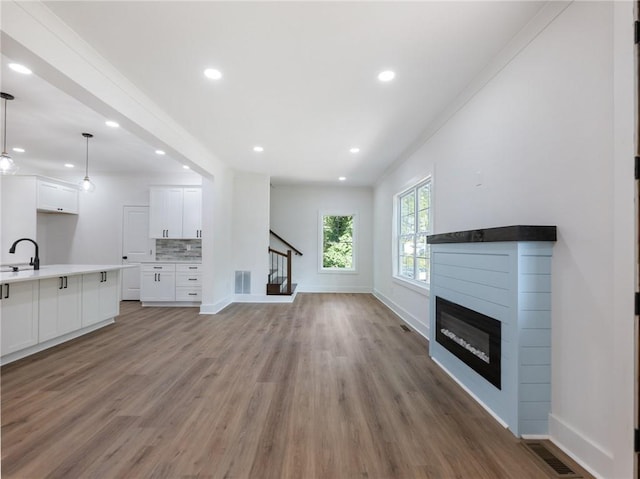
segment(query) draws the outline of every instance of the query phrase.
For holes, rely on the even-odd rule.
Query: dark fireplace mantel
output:
[[[548,241],[557,242],[557,230],[556,226],[543,226],[515,225],[510,226],[461,231],[430,235],[426,238],[429,244],[462,243],[489,242],[501,242]]]

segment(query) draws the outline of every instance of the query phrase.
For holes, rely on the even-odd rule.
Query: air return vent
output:
[[[575,471],[561,459],[556,456],[551,450],[547,448],[543,442],[531,440],[522,441],[522,444],[542,463],[544,468],[556,476],[554,477],[572,479],[583,478],[583,476]]]
[[[251,294],[251,271],[235,271],[235,294]]]

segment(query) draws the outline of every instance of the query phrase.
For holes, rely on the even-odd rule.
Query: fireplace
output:
[[[500,321],[470,309],[437,296],[435,300],[436,308],[436,316],[435,320],[436,332],[435,336],[437,342],[496,387],[501,390],[501,325]]]
[[[517,436],[547,435],[551,401],[551,266],[553,243],[556,239],[556,228],[552,226],[516,225],[429,235],[431,278],[429,300],[430,356],[497,419]]]

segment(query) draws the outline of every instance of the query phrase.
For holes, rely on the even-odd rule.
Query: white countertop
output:
[[[35,271],[31,269],[15,272],[0,273],[0,283],[10,283],[51,278],[56,277],[99,272],[104,271],[110,271],[127,268],[135,267],[137,265],[89,265],[67,264],[61,264],[57,265],[47,265],[41,266],[39,270]]]

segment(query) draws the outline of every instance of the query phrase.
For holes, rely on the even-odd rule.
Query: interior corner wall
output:
[[[234,271],[251,271],[250,296],[255,297],[262,297],[266,295],[266,286],[268,274],[269,218],[269,210],[270,180],[267,175],[242,172],[236,172],[233,182],[232,202],[233,206],[232,225],[232,248],[230,249],[233,265],[229,280],[235,282]]]
[[[232,251],[232,239],[231,235],[233,211],[234,206],[231,201],[233,189],[234,174],[230,169],[226,168],[216,173],[213,179],[203,178],[202,184],[203,192],[203,233],[202,243],[203,281],[201,313],[206,314],[215,314],[232,302],[232,263],[229,252]]]
[[[368,293],[372,292],[373,276],[373,242],[371,233],[373,222],[373,193],[370,187],[337,187],[276,185],[271,190],[271,206],[270,219],[271,229],[302,252],[302,256],[293,256],[293,282],[298,284],[298,292],[333,292]],[[356,251],[357,272],[342,273],[319,272],[319,213],[357,213]],[[287,249],[284,245],[272,239],[272,245],[277,249]]]
[[[634,223],[631,195],[627,195],[633,172],[618,184],[614,175],[614,10],[616,2],[574,2],[547,26],[449,118],[418,150],[380,181],[375,190],[375,257],[389,257],[391,251],[392,197],[405,185],[433,172],[434,229],[436,233],[519,224],[558,225],[558,240],[553,249],[552,280],[552,396],[550,426],[551,438],[598,477],[627,477],[634,458],[627,451],[631,437],[610,414],[618,407],[624,408],[623,416],[630,416],[630,398],[619,399],[619,393],[630,391],[634,378],[629,374],[614,380],[614,344],[625,351],[620,357],[631,357],[632,340],[614,342],[614,335],[633,337],[633,311],[620,301],[614,287],[633,293],[634,284],[616,281],[615,258],[626,255],[630,268],[635,254],[629,240],[619,241],[623,250],[615,251],[614,237],[625,233]],[[375,264],[375,291],[426,324],[429,316],[428,303],[392,281],[390,261]],[[614,210],[615,186],[621,186],[629,204],[621,211]],[[633,94],[625,93],[617,102],[632,105]],[[624,19],[632,27],[632,18]]]

